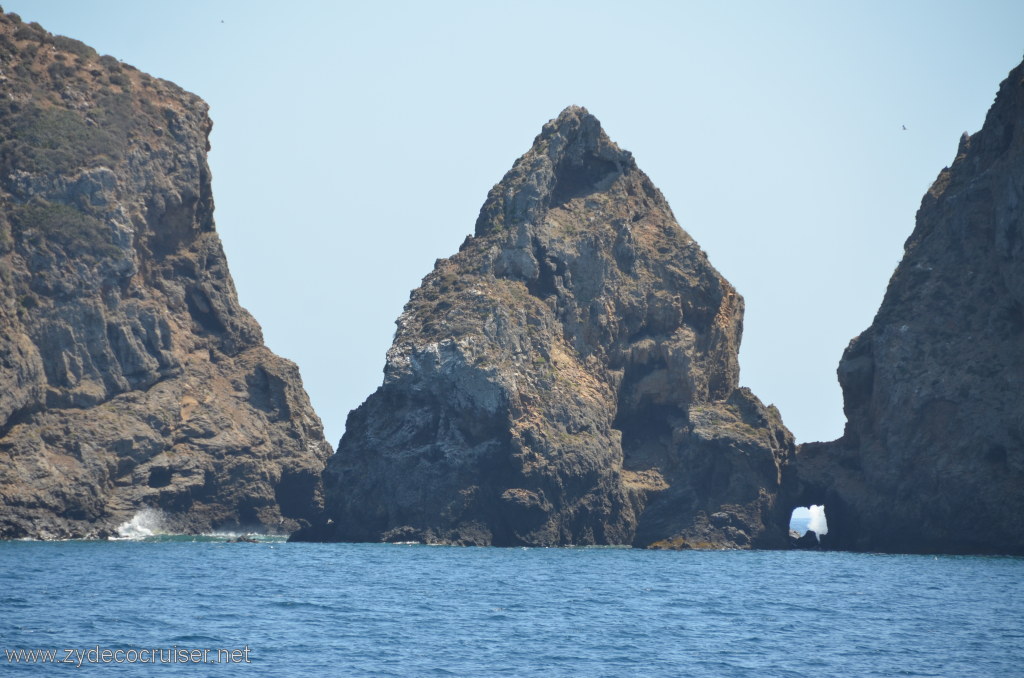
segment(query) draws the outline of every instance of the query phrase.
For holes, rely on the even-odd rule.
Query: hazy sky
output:
[[[242,302],[259,319],[270,348],[297,363],[332,445],[342,436],[346,415],[377,387],[398,314],[435,259],[452,255],[470,231],[488,190],[529,146],[543,124],[570,103],[586,106],[665,194],[680,222],[747,301],[740,380],[767,403],[775,403],[799,441],[834,439],[845,424],[835,370],[845,345],[870,324],[911,229],[921,197],[943,166],[953,161],[960,133],[978,131],[1001,80],[1024,56],[1024,1],[828,2],[361,2],[130,0],[6,0],[2,7],[199,94],[210,104],[213,121],[211,161],[218,227]]]

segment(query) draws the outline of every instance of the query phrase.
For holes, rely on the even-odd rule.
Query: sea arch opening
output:
[[[822,542],[820,538],[828,533],[828,524],[824,505],[811,504],[810,506],[798,506],[793,509],[790,517],[789,528],[790,538],[801,539],[809,532],[813,532],[818,543]]]

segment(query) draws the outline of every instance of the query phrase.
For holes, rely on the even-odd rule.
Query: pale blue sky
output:
[[[740,380],[766,402],[775,403],[800,441],[838,438],[845,422],[835,370],[846,343],[870,324],[909,232],[921,197],[941,168],[953,160],[960,133],[979,129],[1000,81],[1024,56],[1024,2],[430,2],[375,3],[148,0],[6,0],[2,7],[203,96],[214,120],[211,155],[217,222],[242,303],[260,320],[270,348],[297,362],[332,445],[342,436],[346,414],[377,387],[397,315],[436,258],[452,255],[473,225],[482,200],[545,123],[569,103],[586,106],[664,192],[681,224],[747,300]]]

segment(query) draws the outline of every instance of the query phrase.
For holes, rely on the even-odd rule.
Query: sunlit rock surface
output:
[[[0,15],[0,291],[0,538],[31,537],[53,538],[106,536],[144,507],[162,508],[169,530],[195,532],[235,526],[288,533],[316,514],[321,506],[320,472],[330,451],[295,366],[265,348],[259,325],[239,304],[214,225],[210,175],[206,160],[211,123],[204,102],[167,81],[156,79],[74,40],[50,34],[11,15]]]

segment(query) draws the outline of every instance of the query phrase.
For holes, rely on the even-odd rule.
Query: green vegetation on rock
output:
[[[69,254],[89,254],[95,256],[117,256],[122,252],[112,241],[110,229],[103,222],[68,205],[62,204],[18,206],[11,213],[18,234],[26,240],[38,245],[56,245]]]
[[[65,172],[80,166],[107,164],[120,160],[125,150],[125,138],[87,119],[80,113],[72,110],[31,106],[15,113],[19,106],[8,102],[6,112],[0,110],[0,123],[3,140],[0,144],[0,166],[8,173],[16,171],[41,172]]]

